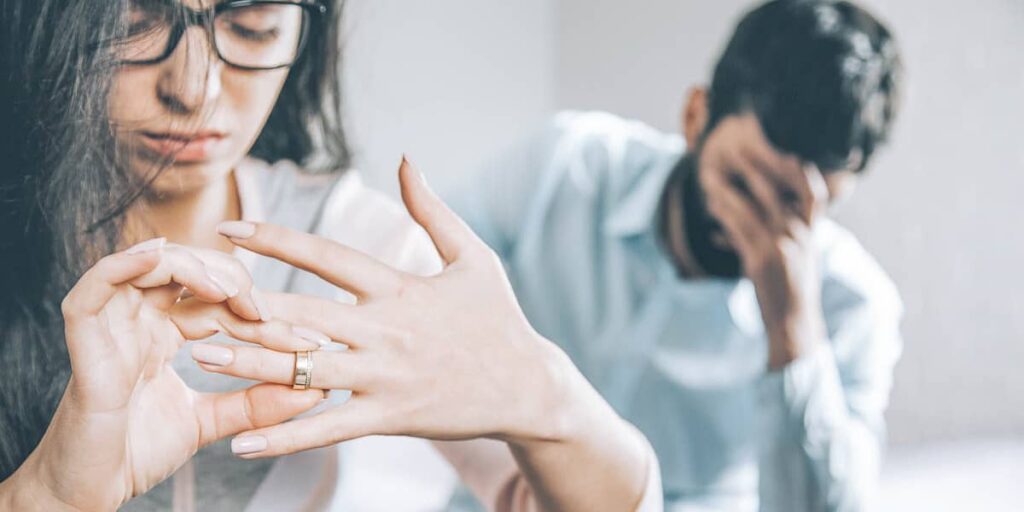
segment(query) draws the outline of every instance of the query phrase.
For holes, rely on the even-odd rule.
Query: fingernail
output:
[[[132,255],[137,254],[154,251],[163,248],[166,243],[166,237],[161,237],[148,240],[135,245],[126,250],[126,254]]]
[[[257,453],[266,450],[268,443],[266,439],[262,436],[254,435],[242,436],[234,438],[231,443],[231,449],[234,454],[242,455],[245,454]]]
[[[317,344],[319,349],[320,348],[324,347],[331,343],[330,338],[324,334],[318,331],[304,327],[293,325],[291,328],[293,333],[304,340]]]
[[[253,287],[250,293],[255,307],[259,316],[260,320],[265,322],[271,319],[269,309],[261,292]]]
[[[230,282],[223,279],[212,273],[208,272],[207,274],[210,279],[228,298],[232,298],[238,295],[239,289]]]
[[[255,224],[243,221],[227,221],[217,225],[217,232],[222,235],[231,238],[242,239],[246,239],[254,235],[256,228]]]
[[[233,352],[228,348],[221,346],[202,343],[197,343],[192,346],[191,351],[193,359],[201,363],[217,366],[225,366],[231,363],[233,359]]]

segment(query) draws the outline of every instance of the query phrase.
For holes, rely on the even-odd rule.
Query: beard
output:
[[[698,168],[699,154],[688,153],[680,159],[675,172],[679,172],[681,181],[678,193],[682,195],[681,199],[686,243],[694,260],[707,275],[718,278],[737,279],[742,276],[742,266],[739,256],[735,250],[721,247],[715,240],[723,231],[721,224],[709,213],[705,194],[698,181]]]

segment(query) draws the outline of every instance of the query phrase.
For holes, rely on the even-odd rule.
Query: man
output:
[[[869,14],[848,2],[779,0],[764,4],[743,17],[715,69],[709,90],[693,89],[682,116],[683,140],[602,113],[564,113],[527,144],[488,166],[469,192],[452,202],[471,225],[507,264],[515,291],[533,325],[548,338],[557,341],[616,409],[648,436],[660,457],[667,510],[866,510],[876,484],[884,438],[884,413],[901,344],[898,328],[901,306],[895,287],[850,233],[825,217],[825,208],[849,192],[888,133],[896,108],[900,58],[888,30]]]

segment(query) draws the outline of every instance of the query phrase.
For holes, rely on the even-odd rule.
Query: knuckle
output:
[[[78,310],[76,301],[73,294],[67,294],[61,302],[60,308],[62,315],[65,319],[72,319],[76,317]]]
[[[415,276],[405,275],[397,278],[395,295],[400,298],[404,298],[409,299],[422,296],[427,291],[428,287],[425,281]]]
[[[503,263],[498,253],[488,246],[484,245],[479,248],[479,257],[482,264],[491,269],[496,269],[503,268]]]
[[[414,337],[411,331],[404,329],[394,328],[387,328],[383,334],[383,337],[386,341],[394,350],[407,353],[413,351],[415,346]]]

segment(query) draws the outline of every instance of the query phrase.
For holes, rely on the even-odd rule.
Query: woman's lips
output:
[[[142,143],[149,149],[160,156],[172,158],[178,163],[192,163],[207,160],[219,144],[225,140],[226,136],[220,133],[201,133],[193,135],[185,135],[161,133],[142,132],[138,134]]]

